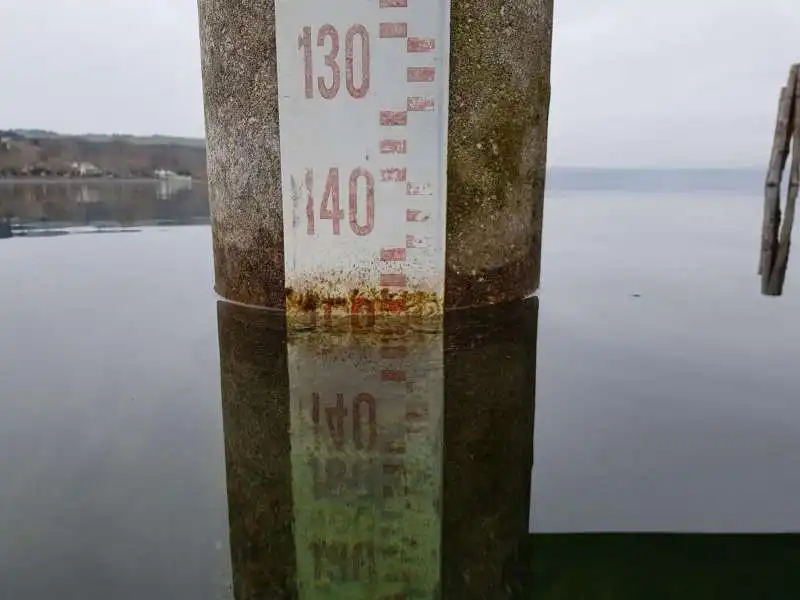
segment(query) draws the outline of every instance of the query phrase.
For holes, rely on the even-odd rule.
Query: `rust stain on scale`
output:
[[[318,288],[306,287],[301,291],[286,289],[287,326],[291,330],[305,330],[322,329],[326,331],[355,332],[361,334],[372,334],[401,333],[409,331],[436,332],[442,329],[443,298],[434,292],[402,290],[394,291],[386,287],[355,289],[345,296],[329,294],[327,284]]]

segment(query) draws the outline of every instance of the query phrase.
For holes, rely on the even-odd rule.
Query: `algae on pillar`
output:
[[[414,293],[434,294],[438,309],[491,304],[529,296],[538,289],[546,151],[553,0],[493,0],[421,3],[398,0],[343,0],[336,4],[335,24],[325,24],[332,5],[321,0],[301,0],[277,5],[284,20],[276,19],[275,0],[199,0],[216,291],[229,300],[278,309],[293,308],[321,314],[395,308]],[[435,146],[442,159],[432,186],[412,180],[414,173],[440,161],[423,159],[414,135],[429,135],[441,125]],[[338,189],[331,186],[324,160],[353,155],[362,124],[379,132],[359,152],[361,164],[343,164]],[[325,267],[302,279],[303,289],[288,285],[301,255],[312,247]],[[311,156],[305,175],[287,162],[288,150]],[[436,227],[418,236],[411,227],[427,211]],[[287,11],[307,15],[308,26],[293,31]],[[434,34],[421,31],[427,27],[426,10],[443,23]],[[299,115],[305,110],[314,115],[315,130],[303,130]],[[352,136],[331,137],[345,116]],[[375,173],[374,210],[363,207],[369,202],[371,173]],[[407,123],[418,132],[405,138],[395,135]],[[407,196],[420,196],[418,206],[402,205]],[[315,108],[287,112],[307,101]]]
[[[539,286],[542,223],[550,91],[550,71],[553,0],[453,1],[451,11],[450,90],[448,139],[447,206],[446,304],[447,308],[481,305],[523,298],[536,292]]]
[[[274,4],[274,0],[198,0],[206,124],[209,195],[213,236],[216,292],[227,299],[259,306],[279,308],[284,307],[284,249],[282,215]]]

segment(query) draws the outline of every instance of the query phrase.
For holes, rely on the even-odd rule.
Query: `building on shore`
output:
[[[179,181],[183,180],[187,180],[191,181],[192,177],[188,175],[179,174],[173,171],[164,169],[158,169],[154,171],[154,174],[157,179],[168,180],[175,180]]]
[[[100,176],[104,171],[91,163],[85,162],[73,162],[71,165],[71,173],[84,177]]]

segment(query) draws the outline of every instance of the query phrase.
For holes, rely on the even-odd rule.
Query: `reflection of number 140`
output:
[[[375,182],[374,177],[367,169],[357,168],[350,173],[347,192],[348,200],[349,225],[352,231],[359,236],[365,236],[371,233],[374,228],[375,210],[374,200],[375,192]],[[345,215],[340,203],[340,183],[339,168],[329,168],[320,205],[319,215],[320,219],[332,220],[333,235],[341,235],[341,221]],[[306,194],[307,235],[312,235],[316,234],[316,218],[315,214],[316,203],[313,192],[314,188],[314,173],[312,169],[306,169],[304,185]],[[359,217],[359,194],[361,187],[365,197],[365,221],[361,223]],[[293,178],[292,184],[296,191],[295,183]]]
[[[369,438],[367,449],[371,451],[375,447],[377,440],[376,405],[375,398],[367,393],[360,393],[352,400],[353,441],[357,449],[364,449],[364,443],[362,438],[363,416],[365,412],[368,420]],[[344,395],[340,393],[336,395],[336,405],[324,407],[325,418],[330,435],[337,449],[342,449],[344,442],[344,419],[347,415],[347,410],[344,406]],[[312,419],[314,424],[318,426],[320,422],[321,405],[319,393],[312,393]]]

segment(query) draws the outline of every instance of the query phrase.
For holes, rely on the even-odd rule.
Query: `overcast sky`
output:
[[[800,0],[556,0],[549,158],[550,165],[601,166],[719,166],[762,165],[768,159],[778,95],[791,63],[800,61]],[[0,127],[42,128],[68,133],[91,132],[203,136],[203,119],[196,8],[196,0],[0,0]]]

